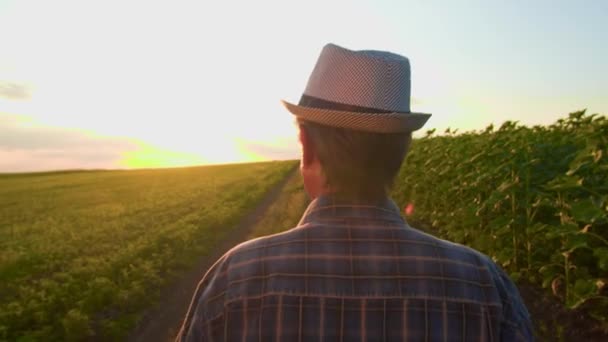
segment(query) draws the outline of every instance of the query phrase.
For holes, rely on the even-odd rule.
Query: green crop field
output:
[[[292,162],[270,162],[265,163],[154,170],[64,172],[0,175],[0,340],[82,340],[94,335],[96,339],[111,340],[124,337],[143,310],[153,304],[163,286],[178,276],[199,257],[206,254],[263,196],[272,186],[284,178],[296,164]]]
[[[265,163],[162,170],[84,172],[0,175],[0,340],[81,340],[93,337],[103,340],[123,339],[143,310],[158,298],[160,290],[225,237],[228,230],[295,166],[294,162]],[[473,247],[489,255],[508,272],[518,284],[544,289],[546,298],[558,298],[560,310],[580,312],[581,319],[596,322],[579,328],[580,321],[558,321],[563,326],[545,325],[554,313],[539,313],[535,305],[529,305],[539,340],[564,339],[564,329],[608,328],[608,145],[608,119],[578,111],[550,126],[523,127],[512,122],[480,131],[459,133],[448,131],[439,136],[429,131],[424,138],[416,139],[396,180],[392,196],[400,207],[413,209],[407,218],[415,226],[447,239]],[[294,174],[254,228],[249,238],[275,233],[295,226],[308,202],[299,176]]]
[[[526,281],[546,288],[549,295],[559,297],[566,307],[572,309],[584,307],[588,313],[606,327],[608,320],[608,121],[604,116],[587,115],[583,111],[574,113],[550,126],[523,127],[509,121],[496,129],[491,126],[482,131],[459,134],[449,131],[440,136],[433,136],[433,132],[427,132],[427,137],[416,140],[399,175],[393,196],[401,206],[413,203],[412,221],[428,225],[432,231],[447,239],[468,245],[487,254],[506,269],[516,281]]]

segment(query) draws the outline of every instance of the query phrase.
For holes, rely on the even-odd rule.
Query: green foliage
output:
[[[287,175],[295,166],[294,162],[263,163],[155,170],[109,171],[0,175],[0,341],[77,340],[121,340],[137,322],[138,315],[158,298],[161,288],[213,248],[246,213],[251,210],[269,189]]]
[[[279,233],[297,226],[297,225],[309,203],[309,199],[304,190],[304,186],[302,177],[299,172],[293,174],[287,181],[283,187],[278,197],[265,212],[261,220],[256,223],[251,232],[249,238],[252,238]]]
[[[73,309],[69,311],[62,320],[62,324],[65,331],[65,336],[66,340],[71,341],[80,341],[85,339],[89,337],[92,333],[90,328],[90,324],[89,317],[81,312],[77,309]]]
[[[608,302],[604,286],[606,282],[608,265],[608,121],[604,116],[588,115],[582,111],[573,113],[550,126],[523,127],[513,122],[506,122],[497,131],[491,126],[484,130],[458,134],[448,131],[443,136],[433,136],[433,131],[416,141],[399,174],[393,196],[400,205],[414,204],[413,221],[429,222],[440,235],[450,240],[468,245],[489,255],[515,278],[524,277],[530,281],[541,284],[563,299],[565,305],[572,308],[588,303],[593,315],[604,320],[608,319]]]

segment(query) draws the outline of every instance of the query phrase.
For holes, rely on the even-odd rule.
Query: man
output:
[[[469,248],[432,237],[408,226],[394,203],[387,197],[390,186],[401,165],[411,140],[411,132],[422,127],[431,115],[410,112],[410,67],[408,58],[384,51],[351,51],[329,43],[322,51],[298,105],[284,102],[285,107],[297,117],[302,154],[300,170],[312,201],[297,227],[283,233],[246,242],[234,248],[217,261],[200,282],[178,339],[184,341],[477,341],[532,341],[531,325],[527,311],[513,283],[489,258]]]

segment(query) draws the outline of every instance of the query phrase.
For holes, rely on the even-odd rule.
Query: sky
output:
[[[412,110],[433,114],[423,130],[456,128],[463,132],[514,119],[525,125],[549,124],[573,111],[586,108],[591,113],[608,114],[608,1],[274,1],[113,1],[55,1],[0,0],[0,173],[68,169],[165,167],[299,158],[299,149],[293,117],[279,103],[283,99],[297,103],[322,47],[331,42],[353,50],[368,49],[388,50],[409,57],[412,68]]]

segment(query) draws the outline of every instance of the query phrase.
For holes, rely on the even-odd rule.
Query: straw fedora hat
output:
[[[325,125],[363,131],[382,133],[410,132],[420,129],[432,114],[416,113],[410,111],[411,74],[409,61],[406,57],[385,51],[368,50],[354,51],[332,44],[327,44],[322,50],[298,105],[282,100],[283,105],[293,114],[301,119]]]

